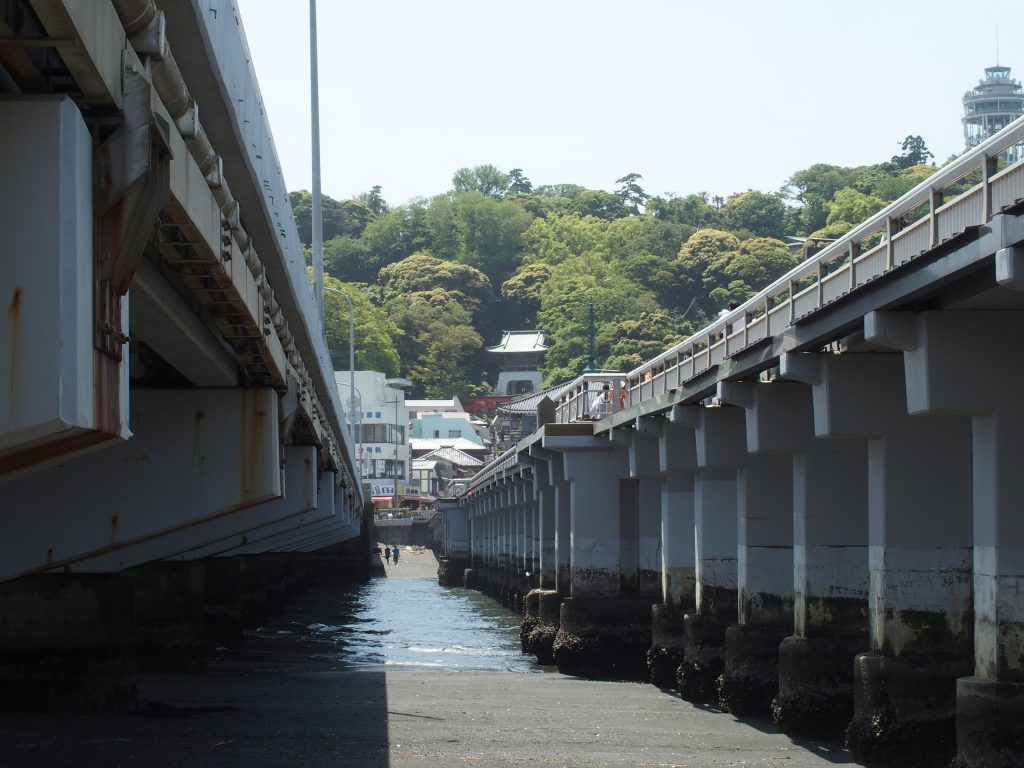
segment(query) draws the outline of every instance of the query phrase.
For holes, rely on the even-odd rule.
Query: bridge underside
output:
[[[320,322],[241,28],[231,3],[78,2],[15,0],[0,11],[0,224],[5,234],[0,259],[0,292],[7,324],[0,338],[0,505],[0,645],[6,653],[0,676],[13,682],[0,705],[75,697],[77,670],[96,669],[86,697],[121,705],[131,698],[134,645],[115,639],[148,632],[152,651],[162,622],[193,626],[185,656],[208,648],[207,640],[238,639],[243,620],[254,622],[282,590],[290,589],[318,563],[334,570],[365,569],[372,529]],[[58,649],[74,660],[50,673],[46,664]],[[154,607],[167,601],[192,611],[177,618]],[[45,676],[69,677],[66,690]]]

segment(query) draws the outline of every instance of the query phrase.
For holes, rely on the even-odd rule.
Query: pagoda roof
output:
[[[502,341],[497,345],[487,348],[487,352],[506,353],[519,353],[542,352],[549,348],[545,345],[544,330],[525,330],[523,331],[503,331]]]

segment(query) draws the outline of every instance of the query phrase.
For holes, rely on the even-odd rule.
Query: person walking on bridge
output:
[[[390,564],[391,556],[391,550],[386,544],[384,547],[384,556],[387,564]]]
[[[400,553],[397,545],[394,544],[392,552],[393,559],[396,566],[398,562]]]

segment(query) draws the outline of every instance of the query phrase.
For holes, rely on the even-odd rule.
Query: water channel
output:
[[[521,617],[477,591],[439,586],[433,567],[433,557],[428,551],[414,554],[406,553],[406,562],[388,568],[388,575],[373,577],[367,582],[317,590],[299,597],[282,616],[256,631],[254,639],[269,652],[284,650],[288,646],[339,669],[382,668],[386,670],[415,669],[448,672],[543,672],[532,657],[522,653],[519,636]],[[403,568],[414,568],[422,576],[404,577]]]

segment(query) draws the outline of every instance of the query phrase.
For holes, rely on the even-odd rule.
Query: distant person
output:
[[[591,405],[589,411],[590,419],[595,421],[600,419],[603,411],[610,410],[609,406],[611,401],[610,387],[606,382],[601,391],[594,400]]]
[[[391,550],[386,544],[384,547],[384,556],[387,563],[390,564],[391,556]]]
[[[397,565],[399,558],[399,553],[400,555],[399,549],[397,545],[395,545],[392,550],[392,555],[395,565]]]

